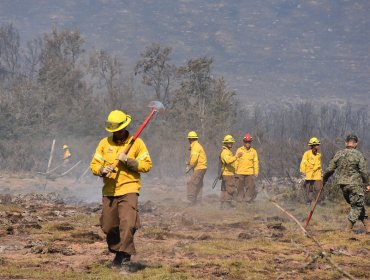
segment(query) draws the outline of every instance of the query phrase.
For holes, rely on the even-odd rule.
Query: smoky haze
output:
[[[259,153],[263,176],[283,177],[288,172],[293,176],[299,176],[298,165],[310,137],[315,136],[322,140],[323,156],[325,165],[336,150],[342,147],[344,136],[350,132],[358,134],[361,140],[361,148],[366,154],[369,148],[369,55],[369,3],[361,1],[125,1],[0,1],[0,14],[2,21],[0,28],[0,105],[1,109],[0,168],[13,173],[23,171],[34,173],[46,170],[52,140],[56,138],[57,144],[53,164],[61,162],[62,144],[68,144],[73,154],[71,164],[82,161],[74,175],[78,177],[88,165],[100,138],[108,135],[104,129],[104,121],[111,110],[120,109],[134,117],[129,129],[132,135],[151,110],[146,105],[152,100],[159,100],[166,106],[166,112],[152,121],[141,136],[147,144],[154,163],[153,171],[143,177],[165,181],[169,176],[184,181],[185,163],[189,155],[186,133],[190,130],[197,130],[208,157],[207,185],[216,176],[218,156],[224,134],[231,134],[238,140],[233,150],[242,145],[242,136],[249,131],[254,137],[254,145]],[[168,184],[177,184],[169,179]]]

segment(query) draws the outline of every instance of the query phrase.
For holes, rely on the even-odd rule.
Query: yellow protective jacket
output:
[[[198,170],[207,169],[207,160],[206,155],[203,148],[199,143],[198,141],[193,141],[190,146],[190,158],[188,164],[190,168],[194,168],[194,170]]]
[[[259,171],[259,164],[258,157],[257,153],[255,149],[251,147],[249,150],[244,147],[246,146],[242,146],[236,151],[236,155],[238,155],[238,153],[242,153],[242,156],[237,160],[236,165],[236,174],[243,175],[258,175]]]
[[[222,165],[222,171],[223,169],[222,175],[228,176],[230,175],[234,175],[235,173],[235,165],[237,158],[237,157],[233,155],[232,151],[228,148],[224,146],[223,145],[222,150],[220,157]]]
[[[120,196],[129,193],[139,193],[141,186],[141,182],[140,173],[148,173],[152,166],[152,162],[148,151],[143,141],[138,137],[127,154],[128,158],[127,163],[118,162],[117,171],[112,173],[107,177],[103,178],[104,185],[103,188],[103,196]],[[126,147],[132,138],[131,134],[126,141],[122,144],[115,143],[112,136],[104,138],[99,143],[90,165],[90,167],[94,175],[99,175],[99,170],[103,167],[113,165],[117,157]]]
[[[65,160],[69,158],[70,156],[71,158],[71,154],[68,148],[67,148],[64,153],[63,156],[63,160]]]
[[[322,174],[321,157],[321,153],[318,152],[315,156],[312,152],[312,150],[307,150],[303,155],[302,160],[300,166],[300,172],[305,175],[307,181],[308,180],[322,180]]]

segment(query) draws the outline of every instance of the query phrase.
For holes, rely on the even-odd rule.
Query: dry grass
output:
[[[41,223],[42,229],[30,229],[28,234],[20,233],[13,236],[3,236],[3,246],[19,245],[14,249],[4,250],[0,255],[0,279],[128,279],[132,280],[147,279],[300,279],[343,279],[342,275],[331,267],[325,260],[319,257],[311,264],[307,266],[320,251],[313,242],[302,235],[295,225],[270,203],[262,198],[258,202],[247,205],[239,205],[233,210],[220,210],[217,202],[206,200],[203,206],[188,208],[170,197],[173,204],[154,201],[157,210],[152,213],[141,215],[143,227],[136,235],[136,243],[138,254],[132,259],[143,264],[145,268],[131,275],[121,275],[119,270],[107,268],[113,256],[107,252],[101,231],[97,225],[99,215],[79,212],[69,217],[52,219]],[[370,265],[370,238],[361,232],[361,225],[356,225],[357,233],[349,234],[340,230],[346,221],[346,214],[342,211],[348,207],[342,203],[328,203],[323,206],[318,206],[312,219],[309,229],[331,255],[332,259],[347,271],[359,279],[370,279],[370,273],[368,269]],[[37,253],[28,248],[24,247],[29,241],[46,243],[45,247],[70,248],[74,255],[65,255],[59,252],[51,253],[47,250]],[[284,204],[300,221],[304,222],[310,208],[303,204],[289,202]]]

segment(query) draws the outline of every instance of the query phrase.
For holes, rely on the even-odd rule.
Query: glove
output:
[[[119,161],[126,163],[128,158],[128,156],[124,153],[123,152],[119,154],[117,158]]]
[[[114,170],[115,169],[111,166],[107,166],[105,167],[101,167],[99,171],[99,176],[104,177],[109,173],[112,173]]]

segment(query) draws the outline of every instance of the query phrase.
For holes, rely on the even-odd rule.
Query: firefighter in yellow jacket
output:
[[[68,145],[64,144],[63,147],[64,152],[63,155],[63,165],[67,165],[69,162],[70,156],[71,158],[71,153]]]
[[[207,160],[206,155],[203,148],[198,141],[198,134],[194,131],[190,131],[188,134],[188,140],[190,144],[190,158],[188,162],[187,161],[187,166],[186,173],[193,169],[194,171],[191,177],[187,183],[187,197],[192,206],[198,202],[201,202],[202,196],[203,181],[207,168]]]
[[[255,184],[255,178],[258,177],[259,167],[258,155],[255,149],[251,147],[253,139],[250,134],[246,134],[243,139],[244,145],[237,150],[236,154],[238,158],[236,165],[237,194],[237,201],[241,202],[242,201],[248,202],[252,202],[255,198],[257,194]]]
[[[235,171],[235,165],[237,158],[232,152],[231,149],[235,141],[232,135],[226,135],[223,140],[223,145],[222,150],[220,155],[221,169],[222,178],[221,189],[221,209],[233,207],[232,202],[233,196],[236,190],[235,187],[235,177],[234,179]]]
[[[107,131],[112,133],[112,135],[101,140],[97,148],[90,165],[93,174],[102,177],[104,184],[102,192],[103,196],[102,205],[102,213],[100,219],[101,228],[106,235],[106,239],[109,250],[116,254],[111,266],[120,267],[127,267],[130,263],[131,255],[135,254],[134,235],[140,224],[138,212],[138,199],[141,182],[140,173],[148,173],[152,166],[152,162],[148,151],[143,141],[138,137],[127,154],[123,152],[133,137],[126,128],[131,123],[131,117],[123,112],[118,110],[113,110],[109,115],[105,127]],[[114,160],[119,160],[117,167],[113,169]]]
[[[320,142],[315,136],[309,140],[308,145],[310,149],[304,153],[301,162],[300,167],[300,171],[305,178],[305,182],[306,202],[309,204],[315,199],[322,185],[322,167],[321,163]]]

